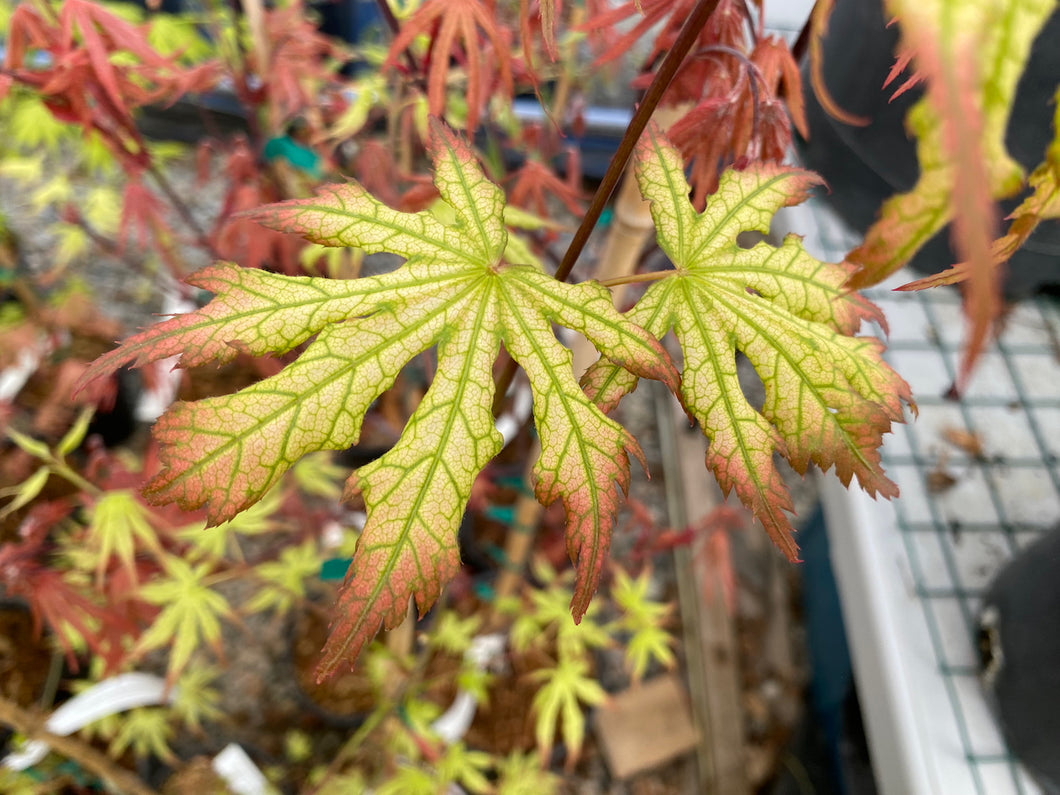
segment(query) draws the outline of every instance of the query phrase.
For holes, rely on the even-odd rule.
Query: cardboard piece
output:
[[[615,778],[624,779],[667,762],[694,749],[699,739],[692,720],[688,695],[677,674],[664,674],[611,697],[608,703],[598,708],[595,714],[594,727],[610,770]]]

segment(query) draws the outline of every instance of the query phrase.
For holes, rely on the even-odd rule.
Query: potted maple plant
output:
[[[621,489],[629,483],[629,455],[640,456],[635,440],[607,414],[641,376],[663,380],[713,441],[706,462],[726,490],[735,489],[786,553],[795,558],[786,490],[771,458],[776,449],[803,472],[811,460],[886,496],[895,493],[872,450],[910,397],[902,380],[879,359],[878,347],[851,335],[875,309],[843,288],[850,269],[816,262],[793,237],[776,246],[739,247],[741,231],[766,231],[770,212],[803,199],[814,178],[776,165],[790,130],[782,99],[787,98],[799,123],[797,71],[783,43],[765,36],[737,0],[652,4],[628,40],[663,22],[655,39],[654,76],[594,200],[554,274],[549,274],[520,230],[529,220],[505,207],[505,192],[487,178],[467,140],[440,117],[472,132],[492,109],[491,94],[511,98],[517,74],[536,75],[556,53],[556,21],[551,4],[523,7],[523,58],[511,50],[503,15],[490,16],[471,0],[458,4],[426,3],[398,25],[384,66],[402,72],[392,130],[424,134],[442,204],[414,213],[390,208],[356,183],[323,187],[316,197],[229,216],[229,223],[307,236],[313,243],[397,254],[409,261],[391,273],[347,281],[285,276],[223,263],[198,271],[187,283],[216,296],[206,307],[150,327],[98,361],[85,383],[127,364],[142,365],[178,354],[183,367],[250,354],[302,352],[287,368],[237,393],[178,405],[155,425],[164,468],[146,488],[154,500],[178,500],[187,510],[205,505],[211,522],[225,521],[254,503],[298,456],[316,449],[342,449],[356,441],[364,413],[413,353],[438,345],[434,379],[394,448],[357,472],[348,489],[362,494],[368,515],[321,670],[328,673],[352,657],[382,624],[396,626],[413,595],[424,611],[457,570],[456,530],[474,478],[499,448],[492,418],[519,363],[529,378],[542,452],[534,472],[539,500],[562,500],[568,517],[568,549],[579,571],[573,598],[574,617],[582,616],[597,585]],[[566,280],[635,146],[638,184],[674,269],[644,276],[654,283],[629,313],[618,314],[604,285]],[[695,191],[691,203],[682,154],[647,120],[667,92],[694,107],[670,129],[690,146],[727,109],[755,105],[751,126],[738,125],[710,151],[686,150],[694,165]],[[60,92],[24,59],[33,46],[62,48],[64,41],[27,33],[52,24],[23,6],[13,15],[7,81]],[[96,64],[100,103],[74,107],[75,119],[103,130],[98,109],[144,101],[119,66]],[[578,385],[550,324],[566,324],[587,336],[605,354]],[[767,404],[761,412],[750,406],[739,387],[731,360],[738,348],[766,375]],[[632,3],[585,21],[584,30],[614,50],[621,40],[611,26],[639,12]],[[133,31],[76,2],[62,10],[82,31]],[[174,66],[139,43],[133,52],[160,82]],[[681,374],[658,341],[673,327],[685,352]],[[716,172],[717,156],[746,164],[744,171]],[[127,135],[139,140],[126,111],[111,112]],[[454,53],[463,92],[447,88]],[[692,321],[706,310],[719,314],[710,329]],[[807,423],[827,428],[809,448]],[[252,32],[258,66],[266,54],[259,33]],[[205,64],[187,73],[185,81],[207,80]],[[503,341],[503,366],[495,384],[492,368]],[[421,33],[434,42],[428,51],[416,51]],[[433,115],[425,130],[410,110]],[[710,396],[720,387],[729,399],[720,405]],[[837,367],[844,380],[838,391],[830,374]],[[773,377],[795,386],[779,390]],[[767,339],[761,328],[782,330]]]
[[[341,497],[363,503],[366,512],[317,676],[348,667],[379,632],[431,607],[460,568],[457,534],[476,480],[503,443],[496,424],[517,379],[529,389],[540,451],[532,470],[536,499],[563,506],[567,552],[576,570],[568,598],[574,622],[591,614],[618,510],[641,447],[612,411],[643,377],[658,380],[675,395],[710,442],[705,464],[726,491],[736,491],[787,557],[796,558],[790,498],[774,459],[779,453],[800,473],[815,463],[875,495],[896,496],[876,448],[913,399],[905,382],[881,359],[881,342],[858,334],[864,321],[883,317],[850,287],[879,273],[812,258],[796,235],[747,247],[743,233],[767,234],[773,213],[805,200],[819,179],[782,164],[793,127],[803,126],[800,75],[788,46],[764,32],[761,12],[744,0],[631,1],[607,10],[586,2],[575,22],[552,0],[508,6],[477,0],[425,0],[400,19],[380,5],[392,36],[386,54],[365,47],[358,56],[375,67],[348,79],[338,74],[334,46],[315,34],[301,4],[244,3],[246,18],[212,7],[201,20],[126,19],[88,0],[19,5],[3,22],[8,43],[0,83],[21,144],[4,157],[45,209],[84,204],[85,212],[60,215],[63,233],[78,244],[128,254],[197,306],[146,328],[97,360],[79,383],[82,389],[129,366],[170,370],[258,357],[262,377],[235,392],[178,403],[158,420],[142,475],[112,456],[91,477],[66,461],[67,449],[7,430],[47,471],[77,485],[76,503],[125,518],[114,525],[54,522],[15,551],[33,557],[57,542],[69,553],[75,586],[114,570],[113,585],[136,592],[134,626],[106,646],[106,653],[134,639],[138,657],[173,643],[167,669],[172,681],[189,666],[196,640],[216,643],[232,608],[215,587],[230,576],[256,580],[268,610],[291,604],[318,562],[314,530],[265,566],[223,561],[218,548],[287,516],[285,485],[312,453],[345,450],[362,438],[366,415],[412,359],[421,362],[430,382],[391,448],[350,475]],[[511,122],[516,88],[537,92],[557,118],[567,111],[561,79],[583,38],[606,63],[643,35],[651,38],[642,98],[591,201],[557,263],[543,236],[570,216],[554,213],[550,192],[581,207],[545,157],[531,157],[516,175],[471,142],[488,120],[525,148],[535,140]],[[486,761],[459,742],[441,749],[424,739],[428,704],[394,698],[373,713],[389,750],[381,767],[365,762],[368,729],[351,737],[314,782],[392,792],[452,784],[484,790]],[[202,145],[195,158],[203,175],[224,172],[220,200],[211,204],[203,189],[172,179],[165,164],[186,156],[148,140],[136,124],[137,109],[221,84],[230,85],[248,120],[248,135]],[[354,139],[353,177],[286,203],[259,156],[265,141],[295,115],[304,115],[321,145]],[[642,197],[669,268],[592,280],[585,244],[624,173],[630,195]],[[107,192],[94,204],[36,162],[24,141],[43,135],[52,152],[75,151],[77,167]],[[938,106],[935,133],[956,123],[946,101],[980,94],[946,90],[963,50],[924,64]],[[968,231],[976,209],[963,206],[965,172],[948,168],[938,198]],[[562,326],[586,337],[600,356],[579,381],[556,329]],[[747,400],[736,374],[738,351],[754,365],[765,387],[764,404]],[[907,36],[947,33],[929,11],[895,2],[909,13]],[[163,739],[171,719],[154,714],[127,721]],[[342,270],[364,254],[390,257],[391,268]],[[110,538],[87,567],[75,539]],[[612,290],[632,285],[639,291],[628,311],[617,311]],[[182,529],[173,503],[216,529]],[[576,660],[563,677],[597,696]],[[650,120],[664,103],[674,112],[666,130]],[[984,246],[968,245],[979,284]],[[1046,168],[1036,184],[1046,198],[1056,175]],[[90,614],[104,598],[95,593],[74,605]],[[1021,217],[1032,226],[1045,212],[1031,206]],[[974,151],[977,143],[959,130],[952,139]],[[142,500],[127,489],[146,477]],[[975,159],[945,151],[962,166]]]

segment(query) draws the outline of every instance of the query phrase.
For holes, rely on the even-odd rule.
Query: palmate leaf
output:
[[[252,216],[273,229],[299,233],[317,243],[397,253],[409,261],[392,274],[350,281],[287,277],[220,264],[200,272],[191,282],[218,294],[204,309],[163,322],[137,335],[94,364],[90,377],[180,353],[184,367],[210,359],[229,360],[238,349],[257,354],[288,350],[316,335],[299,358],[279,373],[233,395],[177,405],[155,425],[165,469],[145,487],[154,501],[176,501],[188,509],[207,505],[210,523],[222,522],[257,500],[301,455],[320,449],[343,449],[356,442],[365,412],[413,356],[437,344],[436,378],[392,451],[355,473],[347,487],[362,491],[369,515],[355,554],[320,673],[326,675],[345,659],[352,659],[383,623],[390,629],[403,619],[411,595],[425,611],[458,568],[457,529],[474,480],[502,443],[491,413],[494,391],[492,369],[502,343],[529,375],[542,453],[535,469],[537,495],[546,504],[561,498],[568,514],[568,549],[579,570],[572,608],[579,618],[596,587],[618,501],[616,484],[625,490],[629,476],[628,451],[641,456],[634,439],[586,398],[571,372],[571,353],[554,338],[553,322],[583,333],[612,361],[642,376],[661,379],[676,391],[679,377],[658,341],[614,310],[607,290],[598,284],[563,285],[533,266],[508,261],[516,252],[503,225],[504,193],[485,178],[468,145],[439,123],[433,123],[429,142],[439,192],[455,213],[456,222],[447,226],[429,212],[405,213],[386,207],[355,183],[324,188],[316,197],[263,208]]]
[[[660,244],[677,269],[648,290],[627,316],[661,339],[672,327],[684,351],[682,395],[686,407],[711,441],[705,461],[726,493],[734,489],[779,546],[793,560],[797,553],[787,512],[792,510],[791,498],[772,459],[778,451],[802,474],[812,460],[825,469],[833,465],[845,485],[855,476],[868,493],[897,496],[897,487],[882,474],[877,449],[892,422],[902,419],[902,401],[911,402],[908,385],[878,357],[883,345],[873,338],[852,337],[864,318],[882,319],[874,305],[842,289],[849,267],[818,262],[804,250],[798,237],[790,234],[777,249],[763,242],[747,250],[737,244],[737,235],[745,231],[768,232],[771,217],[779,208],[801,202],[816,179],[809,173],[765,165],[725,173],[701,216],[692,207],[681,158],[654,126],[638,145],[637,174],[642,194],[650,201]],[[602,360],[588,370],[582,384],[607,411],[636,384],[636,377]],[[746,354],[764,383],[766,395],[761,412],[748,403],[737,380],[736,351]]]

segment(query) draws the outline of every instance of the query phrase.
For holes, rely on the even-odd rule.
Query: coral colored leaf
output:
[[[492,4],[477,0],[426,0],[403,25],[391,45],[385,65],[396,65],[399,56],[411,46],[418,36],[429,35],[431,40],[425,67],[429,110],[432,115],[441,116],[445,109],[451,56],[466,68],[467,81],[465,95],[468,108],[466,127],[469,133],[477,128],[479,117],[495,85],[492,75],[495,71],[509,98],[514,90],[511,62],[511,45],[504,27],[500,26]]]
[[[642,194],[650,201],[661,247],[675,264],[675,273],[653,285],[627,316],[660,338],[672,327],[684,352],[682,395],[687,409],[711,441],[705,461],[726,493],[734,489],[790,559],[797,551],[787,513],[792,509],[791,498],[772,459],[779,452],[802,474],[812,461],[826,469],[832,466],[847,485],[855,475],[865,490],[893,498],[898,490],[882,473],[877,449],[893,421],[902,420],[902,401],[910,402],[909,387],[880,359],[881,344],[872,338],[850,336],[865,318],[879,317],[873,305],[842,290],[850,268],[817,261],[804,250],[798,237],[789,235],[778,248],[761,242],[750,250],[739,247],[736,236],[745,231],[767,232],[774,212],[802,201],[816,180],[810,173],[764,165],[725,173],[701,216],[692,209],[681,158],[653,127],[638,146],[637,174]],[[586,373],[582,386],[608,410],[636,384],[636,377],[600,361]],[[736,351],[746,354],[764,383],[766,395],[761,412],[748,403],[737,380]]]
[[[536,88],[538,84],[538,77],[534,69],[534,32],[539,33],[547,56],[554,63],[560,60],[556,39],[557,18],[562,16],[562,0],[519,0],[519,25],[524,63],[527,75]]]
[[[892,0],[893,11],[902,21],[902,51],[914,53],[917,72],[927,77],[926,96],[912,109],[922,114],[918,122],[931,124],[917,145],[924,177],[931,179],[929,193],[918,197],[919,182],[912,192],[913,206],[907,206],[901,196],[889,201],[865,245],[871,245],[874,229],[905,236],[905,246],[917,248],[935,232],[934,223],[919,225],[909,217],[909,210],[928,209],[928,216],[944,223],[952,218],[954,249],[966,263],[969,276],[963,307],[969,323],[957,384],[964,385],[1001,309],[997,268],[993,267],[992,245],[996,216],[994,199],[1012,195],[1022,187],[1023,170],[1008,154],[1004,139],[1016,87],[1034,39],[1056,6],[1047,0],[1014,4],[1000,11],[990,4],[940,0],[929,2]],[[866,266],[854,283],[865,282],[865,274],[885,275],[903,263],[892,257],[862,257],[859,250],[850,256]],[[901,219],[896,223],[887,217],[888,208]],[[926,209],[920,203],[928,196],[930,204]]]
[[[356,442],[366,410],[412,357],[437,345],[435,378],[393,449],[352,475],[347,488],[361,491],[369,513],[340,598],[340,610],[320,668],[323,676],[351,660],[383,624],[390,629],[405,617],[410,596],[426,611],[458,568],[457,530],[475,479],[502,444],[492,416],[494,364],[502,343],[529,374],[542,450],[536,469],[541,500],[562,499],[569,518],[569,549],[579,571],[573,609],[579,617],[596,586],[618,504],[617,486],[625,489],[629,479],[628,451],[641,455],[633,439],[584,395],[571,371],[571,354],[554,337],[554,322],[585,335],[611,362],[679,389],[678,374],[657,340],[614,310],[608,291],[597,283],[563,284],[519,259],[504,224],[504,193],[484,176],[468,144],[436,121],[428,140],[439,194],[452,210],[452,223],[440,221],[448,213],[404,213],[385,206],[356,183],[326,187],[315,197],[262,208],[249,215],[276,230],[302,234],[315,243],[397,253],[408,262],[388,275],[348,281],[286,277],[221,264],[198,274],[193,283],[217,294],[207,307],[144,331],[95,365],[93,376],[182,352],[182,364],[230,358],[236,349],[256,353],[288,350],[316,335],[296,360],[274,375],[237,393],[174,406],[155,426],[164,467],[145,489],[153,501],[175,501],[189,509],[207,505],[209,522],[217,524],[257,501],[303,455],[317,450],[342,449]]]
[[[1005,264],[1026,241],[1042,221],[1060,218],[1060,180],[1056,169],[1048,164],[1042,164],[1028,179],[1034,192],[1018,206],[1009,217],[1011,223],[1007,233],[992,244],[992,263],[995,267]],[[896,290],[911,291],[944,285],[956,284],[966,281],[971,276],[971,269],[968,263],[959,263],[944,271],[901,286]]]
[[[888,0],[888,12],[902,23],[902,52],[906,60],[911,52],[919,73],[928,79],[929,92],[910,109],[906,126],[916,135],[920,177],[911,191],[891,197],[882,207],[879,218],[866,234],[865,240],[847,258],[860,267],[849,284],[859,288],[880,282],[911,259],[926,242],[951,221],[960,196],[957,185],[960,168],[985,166],[989,198],[998,199],[1013,195],[1021,187],[1024,173],[1005,148],[1005,134],[1019,79],[1036,36],[1055,7],[1053,0],[1007,3],[996,6],[983,0]],[[970,108],[979,119],[977,143],[982,163],[959,162],[958,144],[969,132],[967,114]],[[947,89],[947,76],[962,83],[973,82],[971,87]],[[970,220],[966,228],[977,229],[975,222]]]

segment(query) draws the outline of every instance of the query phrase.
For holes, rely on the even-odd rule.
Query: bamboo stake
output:
[[[242,0],[242,5],[250,33],[254,51],[254,60],[258,75],[263,81],[268,79],[269,69],[269,45],[266,28],[264,8],[262,0]]]
[[[626,167],[613,207],[613,219],[609,229],[603,252],[597,263],[594,280],[605,281],[632,275],[642,252],[654,232],[654,225],[650,212],[650,204],[641,197],[632,161]],[[598,357],[596,350],[585,338],[579,337],[572,347],[574,374],[579,377]],[[688,108],[683,106],[658,108],[652,118],[664,130],[678,120]],[[611,288],[613,302],[620,308],[628,285],[621,284]]]
[[[529,558],[544,509],[533,493],[532,480],[532,467],[540,455],[540,444],[536,437],[527,455],[528,464],[522,482],[522,490],[516,502],[513,520],[506,536],[504,552],[504,567],[499,576],[494,591],[494,605],[517,592],[524,579],[525,566]],[[490,629],[500,629],[503,625],[504,618],[495,608],[488,622]]]

